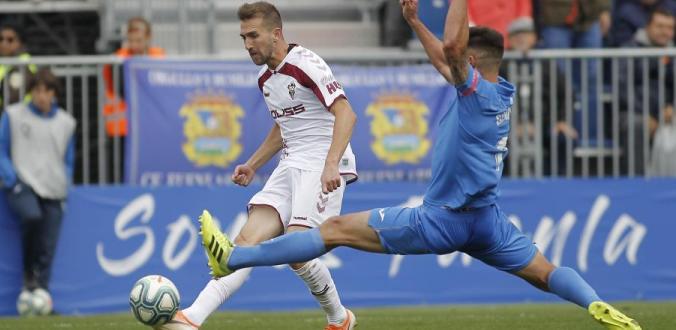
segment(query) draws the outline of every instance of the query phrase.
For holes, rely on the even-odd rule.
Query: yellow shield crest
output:
[[[242,131],[240,120],[244,115],[243,109],[230,98],[222,95],[200,95],[193,98],[180,109],[179,113],[185,120],[183,129],[186,140],[182,147],[184,155],[194,164],[199,167],[208,166],[226,167],[242,153],[242,146],[239,141]]]
[[[428,125],[426,117],[430,111],[425,103],[418,100],[413,95],[397,94],[385,94],[377,97],[375,101],[367,107],[366,114],[373,117],[371,124],[371,132],[374,138],[371,144],[371,148],[377,157],[389,165],[400,163],[418,164],[427,154],[431,145],[430,141],[427,137]]]

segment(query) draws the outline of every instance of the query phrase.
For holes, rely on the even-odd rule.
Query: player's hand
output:
[[[406,20],[410,22],[411,21],[417,19],[418,15],[418,0],[400,0],[400,4],[402,8],[402,12],[403,16]]]
[[[231,178],[234,183],[241,186],[248,186],[253,179],[255,174],[255,170],[250,166],[246,164],[242,164],[237,166],[234,171]]]
[[[340,187],[342,182],[338,167],[336,164],[325,164],[321,177],[322,192],[326,194],[332,192]]]

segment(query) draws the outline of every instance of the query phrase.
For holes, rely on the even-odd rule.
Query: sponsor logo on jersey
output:
[[[339,90],[342,90],[342,86],[336,81],[334,81],[326,85],[326,88],[328,92],[330,95],[334,93]]]
[[[371,144],[371,149],[378,158],[389,165],[404,163],[418,164],[426,156],[430,149],[431,143],[427,137],[428,129],[427,115],[429,110],[425,103],[411,95],[401,94],[384,94],[377,97],[366,109],[366,114],[372,117],[371,126],[371,133],[374,138]]]
[[[497,126],[501,126],[505,122],[510,120],[511,108],[506,111],[498,114],[496,116],[496,124]]]
[[[193,96],[179,111],[180,116],[185,118],[183,132],[186,140],[182,147],[183,152],[187,159],[197,166],[216,166],[225,168],[241,154],[243,148],[239,141],[242,131],[240,119],[244,114],[243,109],[230,98],[224,95],[210,94]]]
[[[274,120],[275,119],[283,117],[289,117],[294,115],[299,114],[305,111],[305,108],[303,104],[298,104],[298,105],[291,107],[290,107],[283,109],[276,109],[272,108],[271,107],[270,112],[272,116]]]

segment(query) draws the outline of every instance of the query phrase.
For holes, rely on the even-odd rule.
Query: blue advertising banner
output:
[[[183,307],[191,303],[209,279],[205,256],[199,243],[197,217],[204,208],[210,209],[227,232],[234,234],[246,220],[245,204],[258,187],[246,188],[231,187],[153,188],[109,188],[79,187],[72,190],[57,252],[51,285],[56,311],[64,314],[125,311],[132,284],[140,277],[150,274],[162,274],[174,281],[180,290]],[[566,265],[578,270],[604,299],[676,299],[676,260],[669,253],[674,246],[673,234],[676,230],[676,180],[632,180],[508,181],[504,183],[500,206],[522,230],[534,239],[539,249],[557,265]],[[374,306],[406,304],[559,301],[556,297],[532,288],[522,280],[493,269],[463,254],[416,256],[393,256],[365,253],[341,247],[322,258],[331,271],[346,306]],[[281,309],[314,308],[315,303],[302,282],[285,266],[255,268],[247,284],[223,306],[229,309]],[[0,203],[0,315],[15,314],[15,302],[21,286],[21,262],[17,224]],[[344,213],[391,205],[418,205],[421,201],[425,185],[409,183],[357,183],[348,187],[344,202]]]
[[[125,81],[130,130],[126,151],[126,182],[146,186],[215,186],[228,184],[230,174],[236,165],[245,162],[258,147],[274,123],[257,84],[258,67],[248,62],[239,63],[211,61],[192,62],[143,59],[132,59],[125,64]],[[387,181],[424,179],[429,177],[431,142],[434,138],[437,119],[444,112],[455,95],[441,76],[429,65],[422,66],[366,67],[333,66],[334,74],[343,87],[358,118],[352,139],[352,147],[356,158],[361,181]],[[273,160],[257,173],[264,179],[272,170],[277,161]]]

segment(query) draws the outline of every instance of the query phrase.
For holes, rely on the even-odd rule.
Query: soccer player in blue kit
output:
[[[397,207],[382,208],[330,218],[318,228],[286,235],[249,247],[235,246],[216,228],[207,210],[200,217],[202,237],[213,276],[222,277],[242,268],[304,262],[318,257],[339,246],[346,246],[365,251],[390,254],[446,254],[459,250],[497,269],[519,276],[541,290],[555,294],[588,310],[589,314],[608,329],[641,329],[638,323],[600,299],[592,287],[573,268],[555,267],[536,249],[531,240],[515,227],[497,205],[498,187],[507,150],[507,139],[510,127],[510,113],[515,93],[514,86],[498,75],[503,53],[503,38],[496,30],[480,27],[468,28],[467,0],[453,0],[446,19],[443,42],[436,38],[417,18],[418,0],[401,0],[403,15],[420,39],[432,64],[457,91],[457,95],[440,121],[432,159],[432,177],[421,206],[413,208]]]

